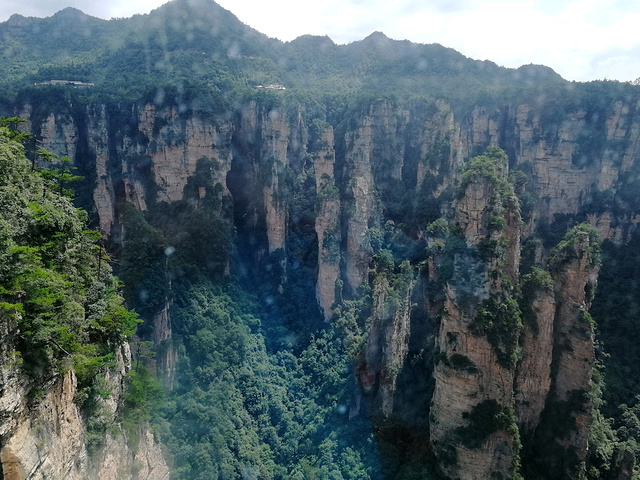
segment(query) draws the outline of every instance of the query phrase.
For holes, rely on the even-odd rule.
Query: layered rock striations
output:
[[[534,214],[539,221],[552,221],[556,214],[576,214],[586,207],[602,209],[603,205],[595,205],[606,200],[600,194],[604,193],[611,198],[620,197],[628,174],[633,170],[640,151],[638,119],[635,114],[637,106],[618,101],[607,112],[595,113],[579,107],[565,115],[559,115],[551,124],[543,115],[544,111],[531,105],[520,105],[516,111],[514,129],[516,143],[515,153],[517,166],[530,170],[539,201]],[[627,232],[624,228],[610,230],[609,206],[592,217],[591,222],[599,224],[604,236],[621,241]],[[634,212],[620,212],[626,223],[637,224]],[[606,113],[607,119],[601,118]]]
[[[537,390],[546,400],[544,408],[535,422],[530,421],[532,410],[530,405],[519,410],[525,412],[523,425],[534,430],[527,431],[535,448],[545,459],[544,464],[550,470],[543,478],[583,478],[583,463],[588,451],[589,433],[593,412],[591,385],[595,359],[594,322],[588,311],[595,291],[599,266],[599,245],[598,230],[587,224],[581,224],[570,230],[554,251],[549,261],[552,276],[555,301],[552,341],[552,351],[548,380],[544,380],[544,390]],[[536,327],[546,328],[540,307],[535,317],[543,323],[536,323]],[[535,294],[534,307],[540,305],[543,295]],[[542,374],[546,373],[548,357],[545,344],[545,362]],[[521,382],[528,381],[529,376],[521,372]],[[544,287],[547,292],[550,284],[546,282]],[[527,356],[538,352],[528,352],[524,347]],[[541,404],[535,402],[536,412]],[[541,464],[539,459],[533,463]]]
[[[288,157],[291,129],[285,112],[280,109],[265,109],[253,101],[242,109],[240,122],[235,136],[238,142],[243,163],[247,164],[247,178],[242,179],[243,184],[238,187],[261,193],[260,197],[251,200],[258,203],[253,212],[246,213],[260,218],[266,223],[266,234],[268,242],[268,253],[285,248],[288,205],[284,195],[286,171],[289,164]]]
[[[122,407],[125,377],[126,373],[131,367],[131,358],[128,345],[124,345],[116,352],[114,366],[103,372],[104,388],[111,392],[109,396],[100,400],[100,420],[108,423],[110,427],[104,434],[100,448],[89,452],[87,440],[88,421],[77,406],[76,397],[78,393],[76,377],[72,370],[50,377],[41,382],[37,382],[22,370],[19,356],[8,341],[16,335],[15,326],[4,317],[1,321],[4,341],[0,345],[0,356],[3,365],[0,374],[0,470],[5,480],[56,479],[75,479],[79,480],[98,479],[169,479],[169,470],[160,447],[147,428],[141,430],[141,439],[136,449],[129,447],[126,435],[120,423],[116,421],[118,409]]]
[[[347,175],[348,183],[347,189],[349,200],[346,225],[345,274],[348,286],[353,291],[359,288],[366,280],[371,258],[371,249],[367,235],[370,223],[374,217],[379,215],[376,208],[375,193],[376,192],[372,169],[373,136],[372,120],[370,116],[365,116],[356,130],[352,132],[348,132],[345,139],[346,147],[345,160],[348,171]]]
[[[416,282],[407,263],[396,274],[382,268],[377,272],[373,281],[373,307],[361,361],[358,366],[357,376],[363,392],[376,412],[380,412],[384,417],[392,414],[394,407],[394,398],[396,391],[397,379],[407,355],[411,324],[410,319],[412,292]]]
[[[312,153],[317,197],[317,215],[315,221],[315,229],[318,241],[318,271],[316,283],[316,294],[318,302],[326,320],[331,319],[332,309],[336,299],[336,282],[339,278],[340,272],[341,247],[340,206],[340,194],[335,181],[335,163],[334,136],[333,129],[329,126],[325,126],[322,130],[317,151]]]
[[[442,318],[436,340],[437,362],[434,372],[435,386],[431,411],[431,441],[447,475],[454,478],[469,479],[489,478],[494,473],[508,478],[513,475],[519,454],[515,440],[516,430],[513,415],[513,403],[516,350],[521,327],[518,309],[513,298],[511,279],[518,277],[518,257],[520,220],[518,202],[507,180],[508,166],[506,156],[494,148],[485,156],[473,159],[464,171],[461,196],[456,205],[455,226],[459,231],[446,242],[459,244],[451,257],[452,272],[443,272],[445,296]]]
[[[520,338],[520,343],[522,350],[522,359],[517,368],[515,403],[516,419],[525,434],[536,431],[550,390],[552,378],[551,369],[554,341],[554,322],[556,310],[556,303],[553,289],[554,283],[549,273],[540,269],[525,276],[522,283],[523,307],[523,327]]]
[[[229,195],[226,186],[226,176],[231,167],[231,126],[228,122],[220,121],[213,122],[194,117],[182,117],[177,108],[167,108],[159,112],[155,106],[147,105],[137,112],[137,129],[144,135],[142,145],[131,144],[125,136],[118,147],[122,149],[121,156],[131,153],[132,146],[142,158],[136,160],[149,163],[154,185],[157,189],[156,198],[151,200],[170,203],[182,199],[188,180],[196,174],[198,163],[206,160],[215,166],[211,169],[216,181],[222,187],[221,196]],[[140,188],[139,182],[145,180],[134,178],[124,191],[130,191],[128,200],[135,197]],[[132,173],[132,167],[142,167],[142,165],[130,165],[128,171]],[[126,178],[128,172],[122,171]]]
[[[344,138],[336,138],[328,148],[344,143],[336,162],[345,169],[340,172],[341,184],[336,186],[345,198],[341,211],[348,216],[344,225],[346,278],[350,287],[355,289],[364,280],[368,263],[366,233],[370,225],[378,223],[385,192],[391,190],[419,188],[430,178],[430,191],[436,195],[454,184],[464,159],[481,152],[489,145],[504,145],[515,168],[525,171],[529,176],[528,188],[537,198],[527,223],[533,227],[540,222],[552,222],[556,215],[578,214],[593,201],[594,194],[606,191],[615,196],[623,175],[631,170],[638,155],[640,124],[629,106],[618,102],[605,124],[606,141],[621,147],[615,152],[604,143],[600,157],[595,150],[587,158],[583,152],[584,130],[589,128],[585,112],[578,109],[550,125],[540,116],[537,106],[525,104],[503,111],[477,107],[464,118],[457,118],[446,102],[438,101],[433,107],[417,104],[401,108],[386,99],[373,102],[354,118],[355,126],[347,130]],[[103,107],[88,107],[82,118],[66,115],[46,115],[40,125],[32,125],[32,131],[43,132],[43,147],[61,155],[73,153],[79,140],[77,123],[85,121],[90,152],[95,154],[96,179],[93,188],[93,205],[107,234],[114,220],[114,206],[120,198],[131,201],[142,211],[151,200],[171,202],[182,199],[187,180],[195,175],[198,159],[212,159],[211,168],[224,196],[228,195],[227,178],[233,162],[249,162],[251,166],[241,187],[249,191],[261,189],[260,209],[246,215],[265,219],[270,252],[286,246],[287,215],[284,174],[290,162],[303,163],[309,146],[304,144],[307,127],[299,114],[287,117],[282,109],[265,109],[254,101],[244,106],[236,122],[225,116],[211,120],[151,105],[134,108],[127,120],[132,122],[125,133],[120,131],[114,114]],[[605,237],[623,239],[629,230],[621,225],[611,227],[611,212],[592,213],[592,223],[597,224]],[[621,212],[625,221],[633,225],[636,221],[633,213]],[[23,114],[34,115],[28,107]]]

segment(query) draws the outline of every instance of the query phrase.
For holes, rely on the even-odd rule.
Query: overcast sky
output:
[[[422,43],[436,43],[452,48],[473,59],[490,60],[502,66],[513,67],[531,63],[547,65],[567,79],[585,81],[598,79],[633,80],[640,76],[640,0],[428,0],[424,2],[413,0],[324,0],[320,2],[302,2],[298,0],[218,0],[219,4],[232,12],[243,22],[272,37],[287,41],[304,34],[328,35],[337,43],[347,43],[361,39],[375,31],[381,31],[391,38]],[[68,6],[73,6],[91,15],[107,19],[114,17],[128,17],[136,13],[146,13],[166,2],[158,0],[0,0],[0,21],[6,21],[13,12],[28,16],[46,17]]]

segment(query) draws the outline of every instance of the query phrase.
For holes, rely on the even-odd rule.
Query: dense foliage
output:
[[[173,338],[167,348],[175,349],[180,357],[174,389],[167,394],[164,407],[151,413],[151,421],[157,434],[172,453],[175,478],[195,479],[262,478],[286,479],[309,478],[360,479],[381,478],[370,425],[362,415],[349,420],[354,384],[351,360],[333,327],[294,332],[278,304],[305,304],[310,300],[307,294],[295,301],[281,298],[269,273],[259,281],[263,286],[255,290],[262,298],[247,293],[248,279],[222,279],[220,273],[226,267],[218,262],[203,270],[203,249],[190,250],[174,236],[174,226],[162,221],[151,212],[147,217],[149,222],[160,221],[155,228],[138,212],[131,210],[124,219],[129,240],[125,241],[121,274],[136,287],[128,291],[132,302],[148,312],[158,311],[161,302],[171,302]],[[208,247],[223,253],[226,240],[225,225],[221,225],[215,237],[209,237]],[[194,221],[201,212],[192,209],[183,211],[183,222]],[[172,245],[172,254],[167,256],[167,245]],[[201,206],[210,215],[214,212]]]
[[[94,454],[104,440],[107,427],[114,420],[104,414],[100,401],[112,393],[103,380],[104,374],[114,364],[115,352],[134,332],[139,319],[136,313],[125,308],[119,281],[112,276],[108,258],[102,246],[96,243],[101,234],[87,229],[85,212],[72,206],[66,182],[76,179],[65,162],[59,163],[53,155],[40,152],[55,164],[45,170],[36,169],[26,157],[23,142],[29,141],[29,135],[20,133],[15,129],[19,119],[0,119],[0,258],[0,320],[6,333],[4,348],[12,349],[12,365],[18,365],[27,375],[27,386],[35,399],[42,395],[41,387],[57,376],[73,368],[78,382],[75,400],[82,408],[87,424],[86,444],[90,453]],[[143,420],[129,422],[130,432],[137,432]]]
[[[137,316],[124,308],[117,280],[113,277],[103,250],[95,242],[100,235],[86,229],[86,213],[75,208],[67,197],[61,194],[57,176],[50,170],[35,170],[25,156],[24,148],[18,140],[22,136],[9,128],[11,120],[2,120],[0,127],[0,194],[0,238],[2,314],[5,320],[16,324],[15,341],[25,366],[35,375],[49,375],[74,365],[82,383],[90,382],[98,367],[105,362],[114,346],[126,340],[135,330]]]
[[[176,478],[194,479],[237,478],[284,479],[312,478],[357,479],[380,478],[370,426],[362,416],[350,419],[352,377],[349,359],[333,328],[318,332],[296,356],[289,349],[270,353],[265,346],[259,303],[234,284],[218,285],[203,280],[189,289],[180,288],[175,300],[174,313],[178,332],[177,343],[183,364],[176,389],[168,396],[167,405],[158,418],[158,433],[174,454]]]

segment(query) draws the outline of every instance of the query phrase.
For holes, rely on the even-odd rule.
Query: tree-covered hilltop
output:
[[[372,92],[376,93],[458,98],[475,94],[493,95],[507,91],[514,96],[520,89],[538,85],[560,85],[568,83],[549,68],[531,65],[508,70],[488,61],[474,61],[451,49],[435,44],[426,45],[393,40],[378,32],[349,45],[336,45],[327,37],[304,36],[286,43],[270,38],[243,24],[232,14],[209,0],[174,0],[148,14],[107,21],[88,16],[73,8],[67,8],[48,18],[27,18],[15,15],[0,25],[0,39],[5,47],[0,54],[0,64],[5,74],[0,82],[3,92],[13,95],[35,83],[53,80],[75,80],[94,83],[85,93],[90,96],[122,99],[136,99],[158,86],[188,90],[197,86],[215,92],[245,94],[257,85],[279,84],[299,92],[339,95]]]
[[[493,110],[528,102],[540,107],[542,122],[553,125],[579,105],[588,104],[594,129],[601,129],[607,110],[618,100],[631,102],[637,95],[637,88],[618,82],[593,82],[586,84],[566,81],[548,67],[526,64],[517,69],[503,68],[489,61],[472,60],[452,49],[436,44],[419,44],[391,39],[379,32],[347,45],[336,45],[330,38],[306,35],[286,43],[270,38],[251,28],[211,0],[174,0],[148,14],[107,21],[89,16],[76,9],[68,8],[44,19],[15,15],[0,25],[0,42],[7,47],[0,50],[0,66],[4,73],[0,81],[0,107],[17,115],[22,104],[49,105],[129,102],[177,106],[181,113],[196,111],[209,115],[233,110],[252,98],[264,98],[277,104],[281,98],[289,98],[288,103],[306,103],[309,114],[330,117],[341,109],[355,107],[380,96],[401,101],[445,99],[459,113],[464,114],[477,105]],[[93,86],[34,85],[52,80],[82,81]],[[584,156],[588,156],[592,143],[603,142],[601,135],[585,138]],[[282,85],[286,90],[268,90],[257,86]]]

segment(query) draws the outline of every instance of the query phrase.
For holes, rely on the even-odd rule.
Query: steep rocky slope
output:
[[[169,479],[169,471],[162,451],[148,429],[142,429],[139,444],[134,448],[128,446],[127,437],[120,424],[116,423],[107,431],[98,451],[88,452],[86,420],[77,405],[77,380],[72,370],[52,378],[44,385],[38,385],[22,372],[15,358],[15,350],[9,351],[10,345],[2,343],[2,362],[5,367],[2,371],[0,404],[1,412],[0,437],[2,441],[0,470],[5,480],[24,480],[40,478],[63,479]],[[126,371],[131,368],[131,359],[128,345],[124,345],[117,353],[114,367],[106,374],[103,387],[111,392],[109,397],[101,402],[100,416],[106,421],[113,422],[122,399]],[[5,338],[15,335],[15,326],[6,325]],[[34,394],[33,389],[39,389],[39,393]]]
[[[274,97],[270,107],[253,99],[233,116],[208,117],[150,105],[131,105],[125,132],[107,107],[87,104],[78,115],[59,111],[33,113],[37,105],[24,105],[25,117],[45,119],[29,126],[49,149],[72,157],[83,170],[95,169],[92,204],[102,230],[117,243],[127,238],[118,203],[126,200],[142,211],[212,194],[219,200],[218,212],[251,237],[253,262],[278,253],[283,269],[278,281],[281,292],[288,288],[286,267],[301,255],[289,245],[301,223],[311,221],[316,234],[314,278],[318,307],[328,322],[342,298],[357,298],[362,287],[371,288],[373,300],[370,321],[360,327],[365,339],[355,361],[362,395],[374,413],[402,417],[404,396],[395,380],[417,349],[429,348],[424,329],[411,330],[419,323],[431,324],[436,333],[434,384],[430,441],[444,471],[455,478],[484,478],[496,472],[511,477],[521,458],[530,458],[530,452],[519,453],[520,436],[526,448],[537,442],[556,442],[576,461],[547,460],[571,478],[586,455],[591,403],[576,398],[589,390],[594,356],[592,324],[585,320],[597,277],[597,263],[588,252],[595,240],[583,231],[559,254],[550,251],[573,221],[588,220],[599,231],[599,240],[626,241],[635,230],[639,215],[628,198],[628,178],[638,169],[640,123],[634,102],[616,101],[606,108],[606,118],[597,120],[581,106],[552,118],[537,103],[498,107],[477,106],[460,114],[445,101],[398,104],[386,99],[372,99],[345,117],[313,119],[305,111],[305,105]],[[418,294],[413,279],[391,288],[387,271],[397,276],[403,257],[425,264],[432,293]],[[490,146],[500,146],[509,154],[488,171],[467,161]],[[542,424],[562,409],[574,419],[572,432],[548,434]],[[312,219],[300,217],[296,212],[300,194],[316,198]],[[158,312],[164,324],[155,342],[167,341],[171,320],[165,308]],[[398,243],[405,241],[430,254],[399,252]],[[447,221],[445,234],[426,227],[440,217]],[[424,319],[410,318],[410,303],[419,301]],[[598,143],[591,138],[594,121],[603,127]],[[604,195],[619,208],[604,208],[596,202]],[[492,418],[493,427],[476,425],[485,414]],[[554,233],[536,246],[532,239],[550,231]],[[415,382],[431,383],[430,375]]]

